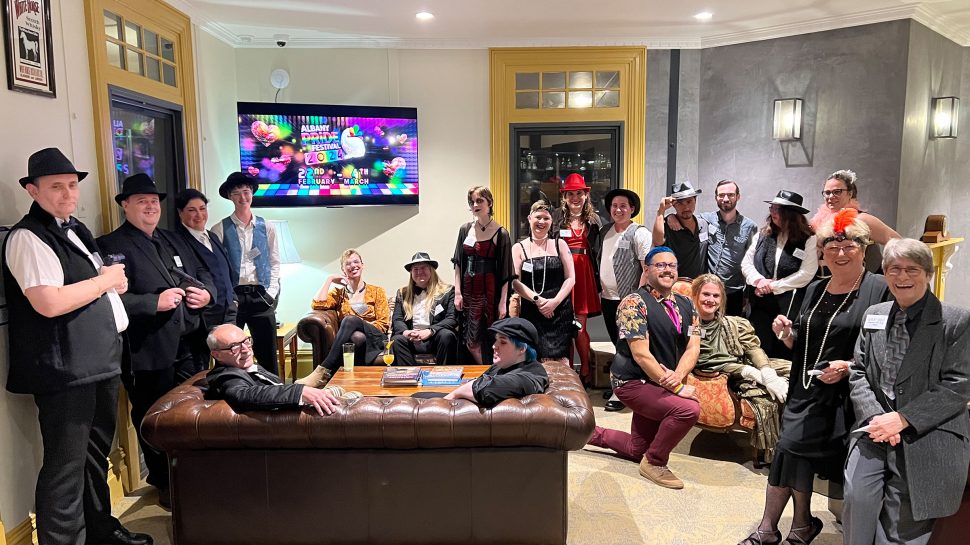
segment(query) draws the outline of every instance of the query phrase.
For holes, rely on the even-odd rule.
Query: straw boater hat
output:
[[[431,265],[434,269],[438,269],[438,262],[430,257],[428,253],[424,252],[417,252],[412,256],[411,261],[405,264],[404,267],[409,273],[414,265],[421,263],[427,263]]]
[[[674,200],[679,200],[691,198],[703,192],[699,189],[695,189],[689,181],[682,182],[673,184],[671,196]]]
[[[775,198],[770,201],[763,201],[769,204],[774,204],[794,209],[803,214],[807,214],[809,210],[802,206],[803,198],[800,194],[787,190],[782,190],[777,193]]]
[[[146,173],[139,173],[124,179],[122,186],[122,191],[114,197],[119,205],[124,200],[133,195],[142,194],[153,194],[157,195],[160,201],[165,199],[167,193],[159,192],[155,183]]]
[[[57,148],[51,148],[43,149],[32,154],[28,160],[28,172],[27,176],[20,178],[19,183],[23,187],[32,182],[39,177],[48,175],[67,174],[76,174],[79,181],[83,180],[89,173],[82,171],[78,171],[67,157]]]

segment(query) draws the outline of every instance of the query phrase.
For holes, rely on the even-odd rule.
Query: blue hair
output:
[[[650,265],[652,260],[655,255],[662,253],[669,253],[674,254],[673,250],[669,247],[665,246],[656,246],[649,251],[646,255],[644,259],[644,264]]]
[[[537,360],[537,353],[535,349],[526,342],[518,339],[510,338],[512,342],[517,349],[526,349],[526,357],[528,361]]]

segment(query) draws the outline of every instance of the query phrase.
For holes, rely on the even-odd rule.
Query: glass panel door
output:
[[[111,100],[111,113],[115,170],[117,180],[115,194],[120,193],[123,180],[129,176],[143,172],[154,180],[160,192],[167,193],[167,198],[162,203],[162,216],[158,226],[170,229],[178,224],[178,217],[174,207],[174,195],[186,187],[184,151],[182,144],[181,112],[176,109],[167,107],[144,100],[136,99],[113,92]]]
[[[536,200],[545,199],[556,209],[561,205],[559,187],[563,180],[571,173],[581,174],[591,188],[590,200],[604,223],[609,221],[609,212],[603,209],[602,201],[607,192],[620,184],[619,174],[621,164],[621,125],[545,124],[528,126],[516,125],[512,127],[512,209],[511,214],[512,224],[509,228],[514,241],[529,235],[527,217],[531,206]]]

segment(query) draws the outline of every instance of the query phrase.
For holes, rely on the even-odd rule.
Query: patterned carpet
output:
[[[744,538],[756,527],[762,512],[767,469],[753,469],[743,436],[715,434],[694,429],[671,456],[670,468],[686,485],[684,490],[669,490],[655,485],[639,475],[637,464],[614,457],[605,450],[592,447],[569,454],[569,545],[699,545],[703,544],[732,545]],[[121,502],[117,513],[131,530],[147,532],[154,536],[156,545],[171,545],[171,518],[169,513],[156,505],[154,490],[147,486]],[[816,493],[813,497],[813,513],[826,523],[823,532],[813,543],[819,545],[835,545],[843,543],[841,533],[827,507],[827,498]],[[598,391],[591,394],[598,424],[612,428],[628,430],[631,418],[630,410],[609,414],[602,409],[603,401]],[[791,522],[790,505],[781,522],[781,531],[786,534]]]

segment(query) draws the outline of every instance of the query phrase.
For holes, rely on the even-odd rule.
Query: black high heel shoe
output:
[[[740,545],[776,545],[780,544],[782,537],[780,531],[767,532],[759,530],[756,530],[745,539],[737,544]],[[769,541],[765,539],[767,537],[772,539]]]
[[[816,517],[812,516],[809,525],[797,528],[792,528],[781,545],[809,545],[821,532],[824,525],[822,521]],[[811,533],[806,537],[801,534],[804,530],[811,530]]]

